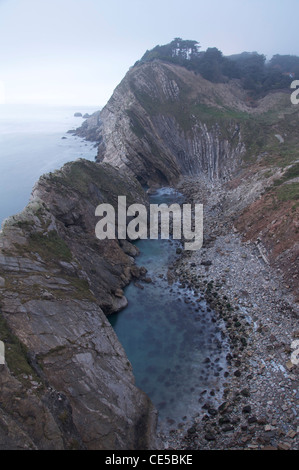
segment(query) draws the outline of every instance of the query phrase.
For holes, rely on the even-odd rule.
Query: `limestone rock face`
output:
[[[245,149],[240,126],[232,119],[222,119],[223,111],[228,107],[237,113],[250,110],[246,107],[244,91],[236,84],[215,84],[207,81],[182,67],[156,61],[135,66],[131,69],[115,91],[108,103],[99,114],[86,121],[77,133],[82,136],[99,141],[98,160],[111,163],[136,175],[141,182],[149,184],[175,183],[181,175],[206,175],[208,179],[226,181],[238,167]],[[209,106],[215,106],[216,114],[209,115]]]
[[[0,449],[73,449],[145,449],[154,447],[156,419],[156,412],[148,397],[135,386],[132,368],[105,314],[117,311],[127,304],[121,290],[130,280],[134,271],[134,250],[128,241],[124,243],[127,255],[116,240],[97,240],[95,236],[95,207],[102,202],[115,203],[119,194],[128,196],[128,201],[146,202],[138,182],[128,178],[109,166],[80,160],[67,165],[60,171],[42,177],[34,188],[31,201],[22,213],[8,219],[4,225],[0,238],[0,276],[3,281],[0,287],[0,338],[5,344],[5,365],[1,365],[0,382],[1,395],[0,412]]]

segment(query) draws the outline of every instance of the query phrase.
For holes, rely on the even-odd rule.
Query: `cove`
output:
[[[221,388],[226,367],[226,356],[230,348],[223,338],[224,325],[217,321],[213,312],[199,293],[185,287],[180,281],[170,282],[167,275],[169,268],[178,256],[176,252],[181,243],[173,240],[148,240],[139,240],[135,243],[141,253],[136,259],[136,264],[148,268],[147,276],[152,279],[152,283],[132,283],[124,290],[129,304],[123,311],[108,317],[132,365],[137,386],[148,395],[158,410],[160,428],[166,430],[172,426],[189,421],[198,415],[205,400],[213,403],[221,393]],[[170,188],[162,188],[149,198],[153,204],[183,202],[182,195]]]

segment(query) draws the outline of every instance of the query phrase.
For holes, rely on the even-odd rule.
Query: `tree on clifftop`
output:
[[[199,43],[194,40],[184,40],[176,36],[170,43],[162,46],[158,45],[151,50],[146,52],[138,63],[150,62],[157,59],[168,62],[180,65],[201,75],[206,79],[214,83],[225,82],[231,79],[239,79],[242,85],[250,94],[253,98],[262,96],[270,90],[283,89],[289,88],[291,81],[299,78],[299,57],[288,55],[274,55],[267,64],[265,55],[254,52],[244,52],[225,57],[220,50],[215,47],[209,48],[204,52],[199,51],[200,47]]]
[[[198,42],[193,40],[183,40],[180,38],[175,38],[170,44],[172,52],[172,57],[178,57],[184,60],[189,60],[198,56],[199,49],[200,47]]]
[[[199,49],[200,47],[198,42],[193,40],[184,40],[180,38],[176,38],[168,44],[160,46],[160,44],[148,52],[148,49],[142,58],[141,57],[141,62],[148,62],[157,59],[169,61],[174,63],[183,64],[187,61],[197,58],[199,54]]]

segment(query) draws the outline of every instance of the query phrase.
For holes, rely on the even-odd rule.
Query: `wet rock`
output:
[[[134,282],[134,285],[138,288],[142,290],[144,289],[144,286],[141,284],[137,282]]]
[[[223,430],[221,431],[225,433],[234,431],[234,427],[232,426],[225,426],[221,429]]]
[[[141,268],[137,267],[139,266],[133,265],[135,266],[131,266],[130,271],[130,272],[132,276],[133,277],[137,279],[138,279],[142,276],[141,272]]]
[[[195,426],[190,427],[187,431],[188,435],[190,436],[194,436],[196,434],[197,430]]]
[[[215,435],[214,435],[211,433],[206,433],[205,436],[204,436],[207,441],[212,442],[210,441],[215,441],[216,439]]]
[[[251,406],[249,405],[247,405],[243,407],[242,412],[246,414],[252,413],[251,412]]]
[[[124,293],[122,289],[117,289],[114,294],[116,297],[121,298],[124,296]]]
[[[139,255],[139,249],[131,243],[126,240],[120,240],[120,244],[122,249],[126,254],[130,256],[135,257]]]
[[[247,421],[248,421],[249,424],[252,424],[257,422],[257,420],[256,416],[252,416],[250,417],[249,417]]]
[[[219,418],[219,425],[222,426],[230,423],[231,422],[229,418],[227,417],[223,417]]]

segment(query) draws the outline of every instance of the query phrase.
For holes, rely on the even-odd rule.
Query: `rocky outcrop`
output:
[[[102,202],[116,203],[117,195],[126,195],[128,199],[145,203],[143,192],[138,183],[109,166],[80,160],[64,166],[62,170],[42,177],[34,188],[31,201],[23,212],[7,220],[0,235],[0,274],[2,281],[0,291],[0,338],[5,344],[5,365],[1,366],[0,382],[1,390],[0,417],[0,448],[65,449],[147,449],[154,445],[156,412],[148,397],[135,387],[132,368],[105,314],[120,310],[126,303],[122,288],[139,272],[134,263],[135,248],[126,240],[122,246],[115,240],[97,240],[95,236],[95,207]]]
[[[86,121],[77,133],[82,136],[92,137],[99,142],[98,160],[110,163],[115,166],[126,169],[137,176],[142,183],[175,183],[181,175],[205,174],[209,179],[226,180],[238,167],[245,148],[241,128],[237,120],[233,120],[234,114],[250,110],[245,104],[244,92],[237,83],[225,84],[213,84],[181,67],[156,61],[136,66],[130,70],[100,114]],[[223,111],[230,106],[231,116],[224,116]],[[209,108],[215,105],[214,112],[210,113]]]
[[[97,164],[81,160],[65,165],[62,170],[42,177],[34,188],[31,202],[23,212],[7,220],[0,236],[0,340],[5,342],[5,365],[0,365],[0,448],[65,449],[143,449],[155,447],[156,412],[148,397],[135,387],[132,368],[106,316],[123,308],[127,302],[122,289],[133,279],[146,274],[146,270],[136,267],[134,260],[138,250],[127,240],[97,240],[95,236],[95,207],[103,201],[116,206],[118,194],[127,196],[128,205],[134,202],[147,204],[141,183],[147,185],[176,184],[180,178],[185,191],[193,185],[198,196],[203,181],[209,189],[211,216],[221,214],[221,228],[228,226],[245,233],[248,239],[260,238],[272,256],[262,253],[262,259],[285,260],[286,269],[298,259],[298,247],[295,243],[298,230],[298,169],[294,163],[299,143],[296,130],[298,111],[290,107],[289,97],[284,93],[271,93],[250,107],[245,92],[236,81],[222,84],[211,83],[182,67],[156,61],[133,67],[115,91],[105,108],[89,117],[75,133],[99,144]],[[290,274],[298,287],[297,269],[291,269]],[[203,260],[202,266],[209,269],[212,260]],[[270,188],[279,179],[276,192]],[[266,186],[269,197],[262,197]],[[282,175],[281,168],[289,168]],[[273,212],[273,199],[277,207]]]
[[[297,259],[298,179],[297,150],[299,143],[296,127],[298,120],[298,106],[291,104],[289,90],[278,90],[253,101],[237,80],[224,83],[212,83],[181,66],[155,60],[147,63],[140,63],[131,68],[101,112],[86,121],[77,133],[98,142],[98,161],[108,162],[137,177],[141,183],[151,186],[168,184],[177,185],[180,178],[196,177],[206,183],[222,188],[226,194],[224,206],[226,215],[234,219],[237,227],[244,233],[246,239],[251,238],[258,244],[260,239],[268,253],[269,261],[285,272],[287,284],[298,292]],[[279,181],[283,168],[289,168],[290,174],[287,181]],[[259,201],[266,188],[270,188],[274,183],[274,189]],[[256,212],[260,220],[256,221]]]
[[[85,138],[92,141],[98,142],[102,139],[101,138],[99,131],[100,121],[100,111],[96,111],[98,112],[93,113],[89,118],[84,121],[81,127],[80,126],[77,130],[73,130],[67,131],[70,133],[76,133],[77,135]]]

